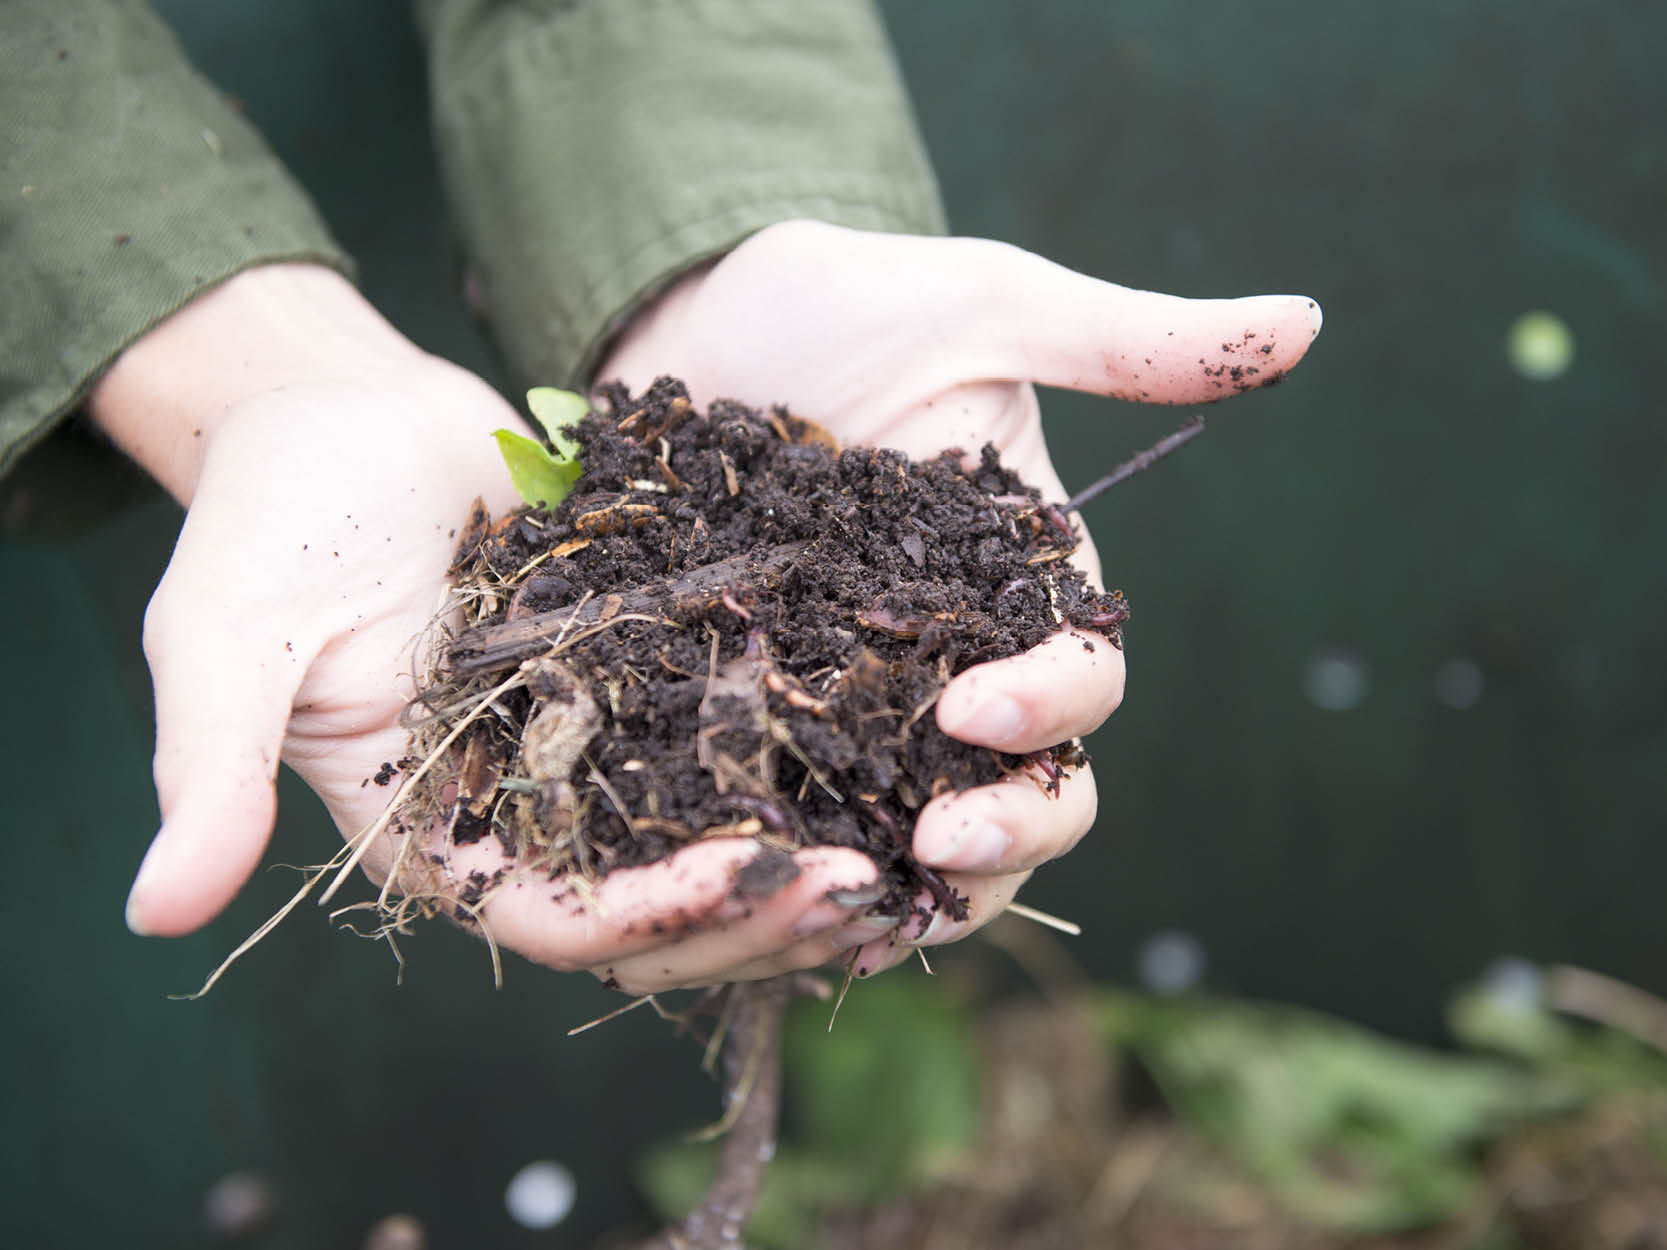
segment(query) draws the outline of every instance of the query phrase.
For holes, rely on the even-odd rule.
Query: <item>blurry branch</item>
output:
[[[1642,990],[1598,973],[1570,966],[1555,966],[1547,972],[1545,1003],[1555,1010],[1595,1022],[1627,1034],[1667,1054],[1667,1003]]]

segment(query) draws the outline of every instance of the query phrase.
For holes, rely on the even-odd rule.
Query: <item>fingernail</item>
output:
[[[886,890],[878,881],[859,887],[848,887],[831,889],[825,892],[824,897],[827,901],[843,907],[851,907],[868,905],[880,901]]]
[[[1323,323],[1323,312],[1317,302],[1309,299],[1307,309],[1311,332],[1311,339],[1319,334]]]
[[[998,744],[1017,737],[1025,725],[1025,713],[1021,705],[1008,695],[995,694],[976,701],[955,699],[940,720],[941,727],[952,736],[989,744]]]
[[[970,921],[955,921],[945,911],[939,911],[934,914],[922,933],[911,941],[910,945],[927,946],[948,943],[957,940],[968,932],[971,927]]]
[[[992,823],[968,820],[945,836],[933,837],[926,847],[916,846],[916,854],[922,861],[939,868],[973,871],[988,870],[999,864],[1011,847],[1012,839],[1006,830]]]
[[[792,936],[796,938],[805,937],[834,928],[849,920],[853,912],[852,908],[830,903],[819,903],[803,914],[793,927]]]
[[[871,915],[852,922],[835,932],[830,939],[831,951],[842,952],[885,937],[895,929],[900,922],[900,917],[885,915]]]

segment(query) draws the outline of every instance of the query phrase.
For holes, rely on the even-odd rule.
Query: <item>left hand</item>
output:
[[[758,407],[780,402],[828,427],[845,442],[892,446],[919,458],[956,446],[970,454],[992,441],[1007,464],[1054,501],[1067,498],[1045,447],[1034,383],[1153,403],[1200,404],[1275,381],[1299,361],[1321,326],[1319,307],[1300,295],[1197,301],[1126,288],[1082,276],[1019,249],[989,241],[870,234],[812,222],[786,222],[763,230],[713,266],[684,277],[634,320],[596,374],[640,390],[662,373],[683,378],[697,407],[726,396]],[[972,900],[968,920],[956,924],[940,913],[922,934],[918,922],[878,916],[780,948],[769,933],[739,923],[702,937],[706,964],[728,964],[735,980],[818,965],[859,946],[854,967],[866,976],[911,956],[912,946],[954,941],[999,915],[1035,866],[1068,851],[1095,820],[1096,792],[1091,771],[1083,767],[1051,798],[1024,776],[933,800],[919,814],[912,849]],[[1013,753],[1034,751],[1094,731],[1120,703],[1124,684],[1123,654],[1101,637],[1068,629],[1023,655],[974,667],[952,679],[936,705],[939,727],[959,739]],[[675,974],[645,958],[619,960],[612,973],[639,990],[676,982]],[[1086,537],[1074,559],[1099,586],[1101,563]]]

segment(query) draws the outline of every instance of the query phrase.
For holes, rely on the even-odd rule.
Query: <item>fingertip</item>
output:
[[[834,890],[857,891],[878,881],[879,867],[868,855],[854,849],[834,846],[823,846],[804,849],[795,853],[795,858],[801,869],[835,882],[827,887]]]
[[[942,692],[936,710],[937,723],[944,733],[963,741],[1021,754],[1093,732],[1120,705],[1124,692],[1125,670],[1121,651],[1102,635],[1072,628],[1060,631],[1027,652],[977,666],[955,677]]]
[[[1285,294],[1281,295],[1245,297],[1249,301],[1253,301],[1267,307],[1271,313],[1273,305],[1279,307],[1279,315],[1270,317],[1270,321],[1282,322],[1288,327],[1294,321],[1306,324],[1308,334],[1304,347],[1315,339],[1322,328],[1324,320],[1323,310],[1318,302],[1312,298],[1302,294]]]
[[[253,873],[269,838],[276,815],[275,794],[269,782],[254,777],[215,795],[191,795],[170,810],[140,865],[124,907],[124,918],[130,930],[140,936],[180,936],[194,931],[218,915]]]
[[[979,675],[969,672],[959,676],[946,687],[939,699],[935,714],[939,728],[951,737],[985,746],[1001,746],[1023,736],[1028,726],[1028,717],[1024,707],[1016,698],[995,688]]]
[[[157,936],[146,924],[146,911],[136,880],[129,892],[124,909],[124,920],[127,927],[133,935],[141,938]]]

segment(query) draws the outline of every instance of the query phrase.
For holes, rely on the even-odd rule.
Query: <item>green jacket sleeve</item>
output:
[[[0,10],[0,252],[0,475],[76,406],[105,367],[129,344],[191,299],[245,268],[270,261],[309,260],[344,268],[348,263],[309,203],[251,127],[209,84],[190,70],[172,36],[145,4],[132,0],[5,0]]]
[[[883,29],[868,0],[439,0],[418,0],[428,42],[437,143],[453,209],[494,333],[518,382],[583,384],[620,320],[659,284],[776,221],[803,216],[865,229],[941,233],[943,218],[935,184]]]

